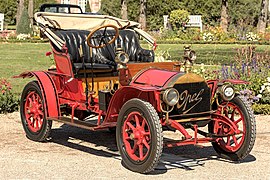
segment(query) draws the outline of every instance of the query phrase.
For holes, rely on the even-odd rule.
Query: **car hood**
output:
[[[198,75],[193,73],[186,73],[175,71],[171,71],[154,68],[151,68],[140,71],[135,75],[130,85],[139,86],[150,86],[164,89],[165,88],[173,87],[176,84],[185,84],[190,83],[205,82],[205,79]]]

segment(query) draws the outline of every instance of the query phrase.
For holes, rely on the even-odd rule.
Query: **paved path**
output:
[[[50,141],[46,143],[39,143],[28,140],[25,136],[20,122],[19,113],[11,113],[13,114],[0,115],[0,179],[139,179],[184,179],[270,179],[270,116],[261,116],[257,117],[257,136],[256,143],[253,150],[243,163],[237,164],[221,159],[217,158],[216,154],[209,143],[203,148],[191,146],[164,149],[161,161],[155,171],[148,175],[144,175],[131,172],[123,167],[117,149],[114,135],[107,131],[93,132],[65,125],[58,123],[54,123]]]

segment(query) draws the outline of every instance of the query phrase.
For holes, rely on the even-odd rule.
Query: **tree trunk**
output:
[[[228,0],[220,0],[222,1],[221,14],[221,20],[220,25],[223,30],[223,31],[227,33],[228,27]]]
[[[139,22],[141,25],[141,27],[144,31],[146,28],[146,1],[148,0],[140,0],[140,9]]]
[[[257,31],[261,33],[265,33],[266,26],[267,24],[268,8],[269,4],[269,0],[262,0],[261,5],[260,14],[257,26]]]
[[[123,19],[127,20],[128,19],[127,4],[127,0],[121,0],[121,11],[122,19]]]
[[[17,0],[18,5],[17,6],[16,22],[16,26],[17,26],[19,22],[22,15],[22,14],[24,7],[24,0]]]
[[[29,0],[28,5],[28,13],[31,25],[31,29],[33,26],[33,14],[34,4],[33,0]]]

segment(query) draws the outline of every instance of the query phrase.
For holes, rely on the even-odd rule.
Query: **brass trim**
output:
[[[183,118],[187,118],[191,116],[203,116],[203,115],[207,116],[208,114],[212,114],[216,112],[212,110],[210,111],[203,112],[188,114],[183,114],[175,115],[171,115],[170,118],[178,118],[176,117]]]
[[[198,121],[211,120],[211,116],[206,116],[208,117],[195,118],[191,118],[179,120],[174,120],[177,122],[189,122],[193,121],[191,122]]]
[[[181,84],[192,83],[205,82],[205,79],[198,75],[193,73],[188,73],[186,74],[185,74],[177,79],[175,83],[176,84]]]

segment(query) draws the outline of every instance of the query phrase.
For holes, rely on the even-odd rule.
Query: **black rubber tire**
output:
[[[162,127],[157,113],[153,106],[149,103],[139,99],[135,98],[130,100],[125,103],[120,111],[118,118],[117,126],[116,131],[116,136],[117,144],[120,154],[122,158],[122,162],[125,167],[132,171],[142,173],[147,173],[151,171],[155,168],[159,161],[163,148],[163,136]],[[151,137],[151,142],[149,154],[143,162],[138,163],[131,160],[126,152],[123,142],[122,134],[123,124],[128,114],[135,111],[141,113],[146,120],[149,125]]]
[[[40,130],[36,132],[32,132],[28,127],[28,124],[25,117],[24,110],[25,103],[27,95],[31,92],[35,91],[40,97],[42,101],[43,107],[43,111],[44,109],[44,102],[42,94],[39,86],[37,82],[38,81],[30,81],[24,88],[21,96],[20,107],[21,121],[25,132],[28,139],[29,138],[31,140],[41,142],[46,140],[50,133],[52,125],[52,121],[48,120],[45,118],[43,118],[43,121],[42,126]],[[43,113],[45,114],[44,110]]]
[[[230,101],[233,103],[239,107],[239,108],[242,112],[245,120],[246,128],[246,135],[243,143],[241,147],[235,152],[228,152],[221,148],[219,144],[216,142],[212,142],[213,147],[217,154],[223,158],[225,158],[234,161],[241,161],[247,157],[251,151],[255,143],[256,135],[256,123],[253,111],[249,103],[241,96],[236,96],[235,98]],[[208,127],[209,127],[209,132],[212,133],[213,131],[213,123],[210,123]]]
[[[116,132],[116,127],[109,127],[108,129],[110,133],[115,134]]]

